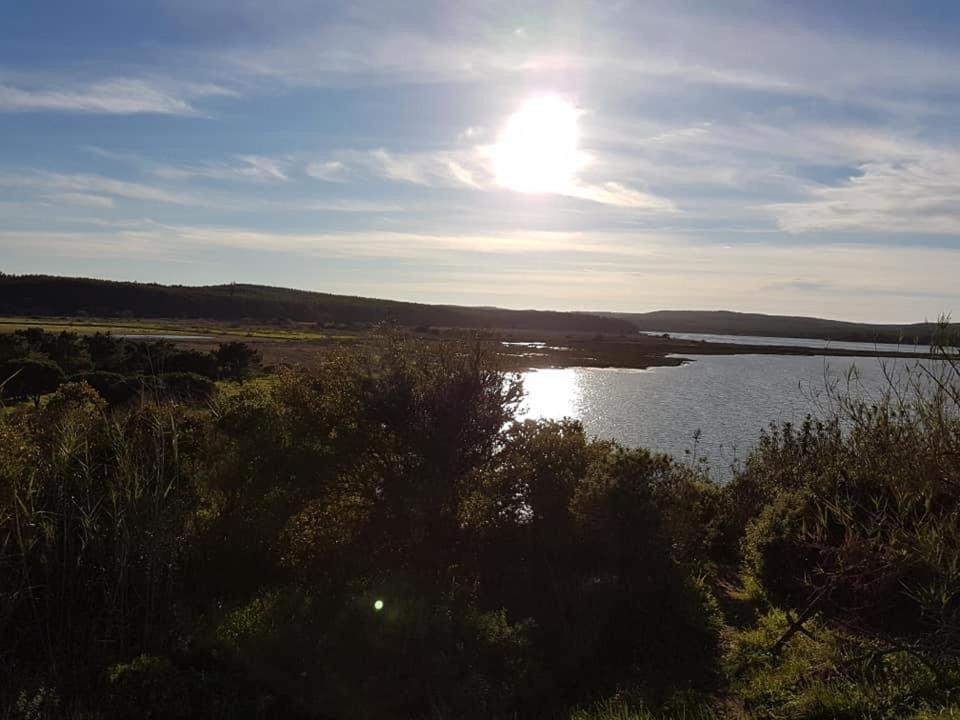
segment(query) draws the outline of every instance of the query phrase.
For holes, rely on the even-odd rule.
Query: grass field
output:
[[[509,371],[521,371],[534,368],[574,367],[614,367],[639,369],[683,364],[686,357],[708,354],[736,354],[755,353],[785,355],[880,357],[891,356],[902,359],[929,356],[922,353],[898,353],[768,345],[752,346],[678,339],[667,336],[635,335],[488,328],[482,331],[451,328],[407,328],[407,332],[430,338],[479,334],[493,342],[502,368]],[[368,342],[375,332],[369,327],[327,329],[313,323],[288,321],[280,323],[221,321],[193,319],[163,319],[0,316],[0,333],[35,327],[50,332],[71,331],[79,333],[109,332],[118,335],[176,335],[174,342],[179,346],[201,350],[213,343],[235,340],[249,343],[260,353],[266,365],[312,365],[330,348],[342,345]]]
[[[128,319],[0,317],[0,332],[11,332],[22,329],[38,328],[51,332],[66,330],[82,333],[110,332],[114,334],[193,334],[227,339],[244,338],[306,342],[317,341],[350,341],[356,339],[357,335],[344,333],[334,334],[314,329],[311,324],[303,324],[289,328],[264,325],[243,326],[238,323],[192,320],[146,320]]]

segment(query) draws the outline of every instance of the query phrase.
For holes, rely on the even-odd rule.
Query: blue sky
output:
[[[206,0],[50,2],[0,3],[0,269],[188,284],[252,282],[415,301],[568,309],[729,309],[882,321],[916,321],[960,308],[960,4],[952,2],[529,2],[524,0],[372,2]],[[575,113],[578,142],[576,169],[564,186],[523,193],[504,184],[495,166],[511,120],[533,98],[557,98]],[[520,162],[551,162],[549,143],[544,154]]]

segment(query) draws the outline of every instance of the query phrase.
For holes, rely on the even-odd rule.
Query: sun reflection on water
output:
[[[560,369],[541,369],[525,373],[523,380],[526,395],[519,414],[522,419],[558,419],[564,417],[579,417],[582,397],[582,388],[577,371],[569,368]]]

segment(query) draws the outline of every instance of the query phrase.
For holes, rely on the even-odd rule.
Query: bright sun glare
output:
[[[497,184],[516,191],[535,193],[560,193],[568,191],[574,184],[580,163],[578,119],[581,113],[573,104],[556,95],[544,95],[529,99],[508,119],[493,149],[493,166]]]

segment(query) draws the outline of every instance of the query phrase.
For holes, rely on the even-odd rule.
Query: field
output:
[[[501,367],[512,371],[556,367],[617,367],[637,369],[679,365],[698,355],[717,354],[757,354],[877,357],[879,352],[808,348],[787,346],[753,346],[704,342],[641,334],[577,332],[573,331],[500,329],[472,330],[432,327],[403,330],[414,335],[428,337],[480,336],[494,343]],[[203,349],[220,342],[241,341],[253,346],[261,355],[266,365],[312,365],[331,348],[368,343],[378,331],[368,327],[346,328],[326,328],[316,323],[288,321],[283,323],[225,321],[196,319],[168,319],[0,316],[0,333],[35,327],[48,332],[69,331],[84,334],[102,332],[117,335],[143,335],[196,336],[169,338],[183,348]],[[896,357],[928,357],[921,353],[900,353]]]
[[[130,319],[73,317],[0,317],[0,332],[36,327],[51,332],[66,330],[79,333],[110,332],[114,334],[197,334],[229,339],[246,338],[305,342],[318,341],[350,341],[356,334],[338,332],[334,334],[316,329],[316,323],[290,323],[284,326],[279,326],[203,320]]]

